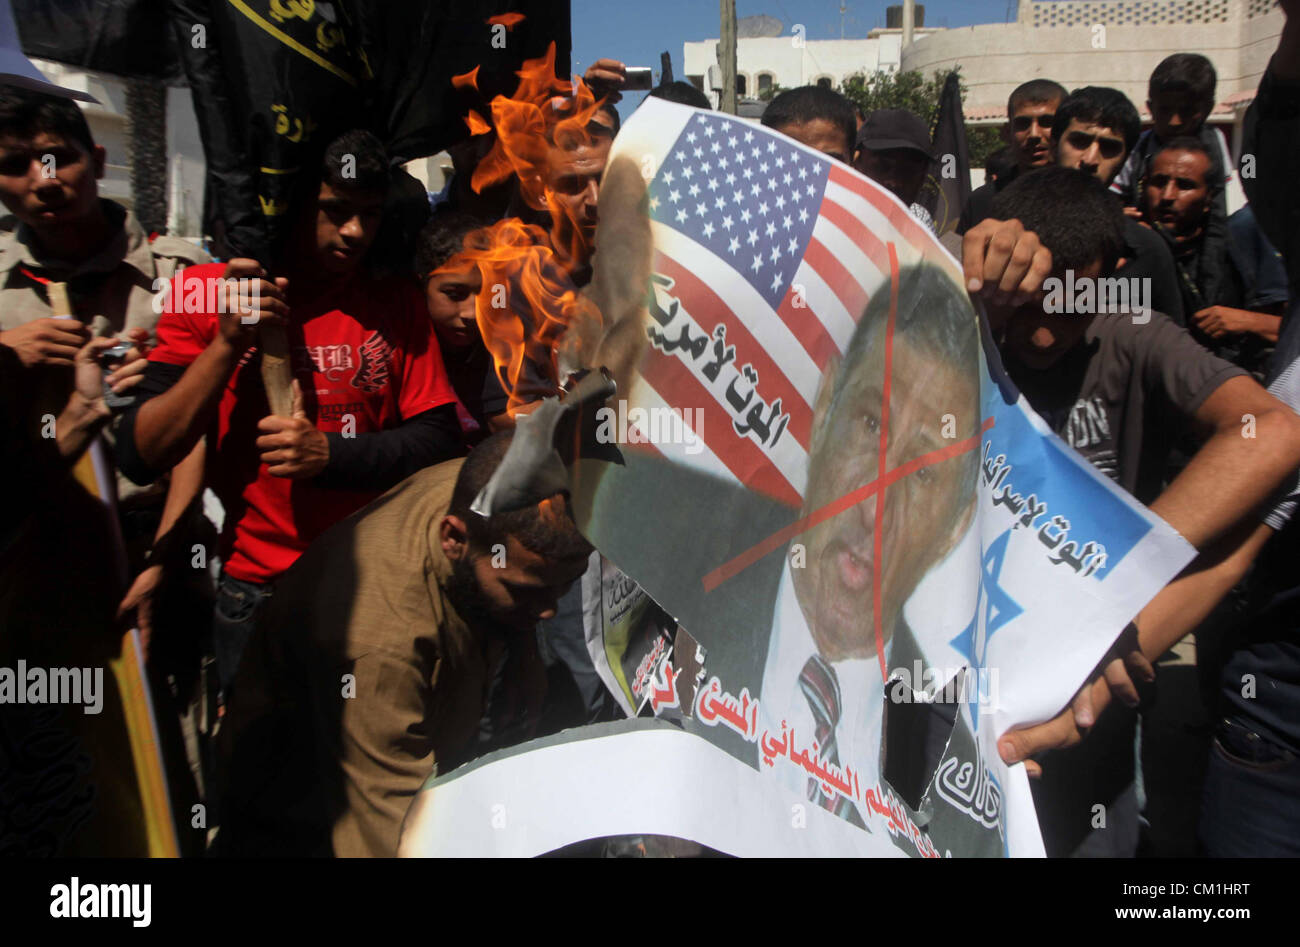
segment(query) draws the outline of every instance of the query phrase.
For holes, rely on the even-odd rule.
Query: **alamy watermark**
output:
[[[73,876],[67,884],[57,884],[51,887],[50,915],[54,918],[117,918],[130,919],[134,928],[149,927],[151,922],[151,883],[82,883],[78,876]]]
[[[889,676],[891,682],[898,681],[904,686],[891,688],[890,699],[895,703],[973,704],[992,709],[998,707],[999,669],[991,667],[977,670],[965,666],[956,668],[924,667],[918,658],[910,668],[903,666],[892,670]]]
[[[154,313],[206,314],[239,313],[243,324],[256,324],[259,318],[256,313],[260,306],[260,280],[253,278],[214,278],[182,280],[184,267],[177,270],[174,278],[170,280],[159,278],[153,280],[151,305]],[[235,288],[233,296],[228,290]]]
[[[103,668],[57,668],[29,667],[26,661],[19,659],[15,668],[0,667],[0,705],[7,704],[81,704],[85,714],[98,715],[103,709]]]
[[[638,407],[629,408],[626,400],[619,399],[617,409],[606,406],[599,408],[596,413],[597,429],[595,437],[599,444],[681,444],[687,456],[702,453],[704,445],[702,437],[703,408],[686,408],[681,411],[667,406],[650,408]]]
[[[1046,294],[1042,304],[1044,312],[1056,314],[1091,314],[1114,313],[1131,314],[1135,325],[1146,325],[1151,317],[1152,279],[1143,277],[1076,277],[1073,270],[1066,270],[1064,279],[1053,276],[1044,280],[1043,289]]]

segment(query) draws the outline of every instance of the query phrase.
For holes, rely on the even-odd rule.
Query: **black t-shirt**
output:
[[[1279,532],[1268,542],[1247,583],[1247,600],[1251,608],[1234,630],[1231,642],[1234,650],[1223,671],[1222,692],[1227,709],[1265,737],[1300,754],[1300,582],[1296,581],[1300,560],[1300,517],[1296,516],[1300,498],[1300,475],[1291,475],[1275,498],[1275,502],[1264,518],[1266,523]],[[1286,312],[1269,385],[1269,392],[1293,410],[1300,410],[1300,300],[1295,300]]]
[[[1230,641],[1233,651],[1223,670],[1221,694],[1227,711],[1243,719],[1247,726],[1271,741],[1300,754],[1300,585],[1295,578],[1300,556],[1300,522],[1294,521],[1269,541],[1247,584],[1247,599],[1253,607],[1235,627]]]
[[[1006,349],[1002,351],[1005,369],[1029,402],[1055,432],[1096,467],[1143,503],[1150,503],[1161,492],[1168,451],[1180,430],[1192,427],[1192,419],[1206,398],[1227,380],[1245,372],[1209,353],[1168,317],[1154,312],[1147,324],[1135,324],[1133,315],[1114,313],[1094,316],[1081,342],[1044,371],[1029,368]]]
[[[1153,310],[1164,314],[1181,327],[1187,324],[1182,293],[1172,254],[1167,244],[1158,234],[1130,218],[1125,218],[1124,238],[1127,247],[1124,256],[1126,262],[1114,272],[1114,277],[1128,279],[1150,279],[1150,305]]]
[[[1300,486],[1291,480],[1288,499],[1265,518],[1279,533],[1267,545],[1252,576],[1249,598],[1260,610],[1243,621],[1222,681],[1224,700],[1253,729],[1300,754],[1300,520],[1276,515],[1300,496]],[[1242,181],[1262,230],[1272,245],[1282,253],[1293,292],[1268,377],[1270,392],[1294,409],[1300,409],[1300,81],[1280,82],[1272,71],[1265,73],[1246,118],[1242,152],[1257,156],[1257,174]]]
[[[488,419],[506,411],[509,399],[497,376],[491,356],[480,342],[465,350],[443,349],[444,365],[458,400],[472,424],[461,418],[462,428],[468,442],[475,443],[489,434]]]
[[[1015,177],[1010,174],[1004,181],[994,182],[987,182],[972,192],[962,210],[956,230],[958,235],[963,235],[970,229],[991,215],[992,202],[998,192]]]
[[[1192,251],[1174,258],[1185,306],[1189,316],[1211,306],[1246,308],[1250,287],[1230,250],[1229,239],[1207,236]],[[1215,338],[1201,332],[1193,326],[1191,330],[1194,338],[1215,354],[1242,367],[1261,380],[1275,346],[1254,333],[1235,333]]]

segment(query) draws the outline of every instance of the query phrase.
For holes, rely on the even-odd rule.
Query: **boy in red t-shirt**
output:
[[[124,420],[122,440],[129,443],[121,467],[133,480],[148,481],[184,457],[207,434],[207,481],[225,506],[221,575],[218,584],[213,644],[222,688],[229,688],[260,602],[315,537],[415,471],[463,453],[454,397],[419,291],[403,278],[376,279],[363,264],[381,226],[389,181],[387,155],[370,133],[355,131],[341,136],[326,151],[318,195],[301,209],[274,281],[252,259],[187,268],[172,282],[138,405]],[[259,325],[283,324],[293,353],[294,403],[291,418],[271,415],[260,372]]]

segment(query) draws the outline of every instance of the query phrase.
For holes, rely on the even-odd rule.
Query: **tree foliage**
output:
[[[878,109],[907,109],[921,117],[933,131],[938,115],[942,90],[948,73],[937,69],[928,79],[920,71],[857,73],[847,78],[839,87],[839,91],[866,114]],[[972,167],[983,167],[988,156],[1003,145],[999,131],[996,127],[966,125],[966,129]],[[961,95],[964,103],[968,89],[958,71]]]

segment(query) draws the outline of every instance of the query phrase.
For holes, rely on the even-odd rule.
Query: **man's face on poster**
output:
[[[877,496],[873,495],[804,532],[796,541],[805,547],[804,567],[791,566],[798,601],[820,653],[829,660],[870,657],[876,652],[873,612]],[[924,575],[952,549],[968,524],[974,494],[959,456],[917,469],[888,488],[884,498],[879,569],[883,636],[887,644],[904,604]],[[866,354],[844,370],[836,392],[834,364],[824,377],[815,412],[804,516],[823,508],[878,478],[885,354],[883,319]],[[973,436],[977,430],[978,390],[971,372],[952,365],[899,334],[894,341],[886,471]]]

